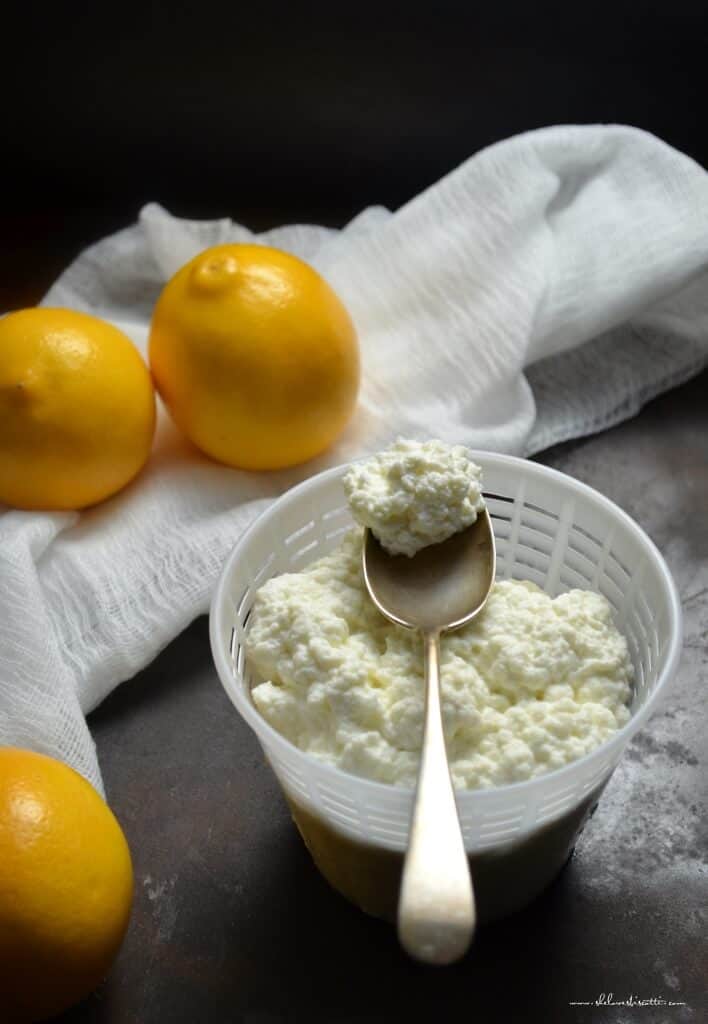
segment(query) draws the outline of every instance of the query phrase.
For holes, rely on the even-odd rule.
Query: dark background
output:
[[[708,165],[706,121],[708,29],[705,0],[656,4],[633,0],[597,4],[505,2],[372,3],[156,2],[140,4],[14,4],[4,11],[0,67],[0,106],[4,142],[0,184],[0,309],[34,302],[76,252],[91,241],[134,220],[142,203],[155,199],[177,214],[199,217],[231,216],[255,228],[300,219],[339,225],[369,203],[397,207],[480,148],[517,132],[556,123],[621,122],[642,126]]]

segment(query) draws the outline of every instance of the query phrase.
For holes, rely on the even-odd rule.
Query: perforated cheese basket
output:
[[[642,529],[621,509],[593,489],[561,473],[530,461],[486,452],[471,453],[482,467],[485,497],[493,523],[497,548],[497,579],[531,579],[552,596],[574,587],[599,591],[611,602],[617,627],[625,634],[635,671],[631,719],[610,740],[572,764],[532,780],[497,788],[457,792],[458,811],[472,867],[480,919],[489,920],[517,910],[536,896],[560,870],[628,742],[647,719],[676,667],[680,651],[681,617],[677,591],[662,556]],[[320,870],[339,891],[371,913],[392,918],[412,805],[412,790],[373,782],[342,772],[300,751],[267,724],[255,708],[250,697],[251,678],[242,643],[256,590],[271,576],[298,570],[335,547],[352,522],[340,484],[346,465],[319,474],[282,495],[244,534],[225,565],[212,602],[210,629],[213,656],[221,681],[238,711],[253,728],[281,784],[297,824]]]

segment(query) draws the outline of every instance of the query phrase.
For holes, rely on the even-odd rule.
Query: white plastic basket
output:
[[[642,529],[621,509],[593,489],[557,471],[526,460],[480,451],[471,454],[482,467],[486,501],[493,523],[497,548],[497,578],[531,579],[552,596],[574,587],[599,591],[610,601],[618,628],[625,634],[636,673],[631,717],[626,726],[596,750],[568,766],[532,780],[496,788],[457,792],[458,809],[467,852],[490,851],[518,841],[577,807],[606,782],[631,737],[646,720],[676,668],[680,650],[681,612],[675,585],[661,555]],[[412,803],[412,790],[366,780],[340,771],[303,753],[268,725],[255,708],[250,697],[251,681],[242,643],[256,590],[271,576],[297,570],[334,548],[352,522],[344,497],[341,481],[346,465],[315,476],[283,495],[247,530],[229,557],[213,598],[210,627],[212,651],[220,679],[238,711],[253,728],[289,799],[350,839],[393,851],[405,849]]]

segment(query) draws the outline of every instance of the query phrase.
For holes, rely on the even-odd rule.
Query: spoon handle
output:
[[[439,672],[440,654],[440,632],[424,633],[425,683],[425,712],[422,751],[408,847],[405,857],[398,910],[398,934],[400,942],[409,954],[422,961],[435,964],[451,963],[463,956],[470,943],[475,923],[475,906],[469,867],[462,837],[448,764],[442,722]]]

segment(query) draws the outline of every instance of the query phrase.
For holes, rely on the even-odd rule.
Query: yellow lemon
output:
[[[349,421],[355,405],[359,381],[359,355],[355,329],[344,306],[329,285],[306,263],[281,251],[264,246],[234,244],[211,247],[181,268],[165,287],[153,313],[148,354],[156,385],[178,426],[194,444],[216,460],[247,470],[279,469],[304,461],[327,449]]]
[[[120,330],[93,316],[68,310],[35,307],[12,313],[0,320],[0,502],[27,509],[78,509],[98,502],[123,488],[139,471],[149,456],[155,424],[155,398],[149,371],[134,345]]]
[[[0,1017],[10,1021],[35,1021],[60,1012],[91,992],[108,971],[127,929],[133,892],[133,873],[127,842],[113,814],[91,785],[73,770],[55,759],[24,750],[5,747],[0,752]]]

